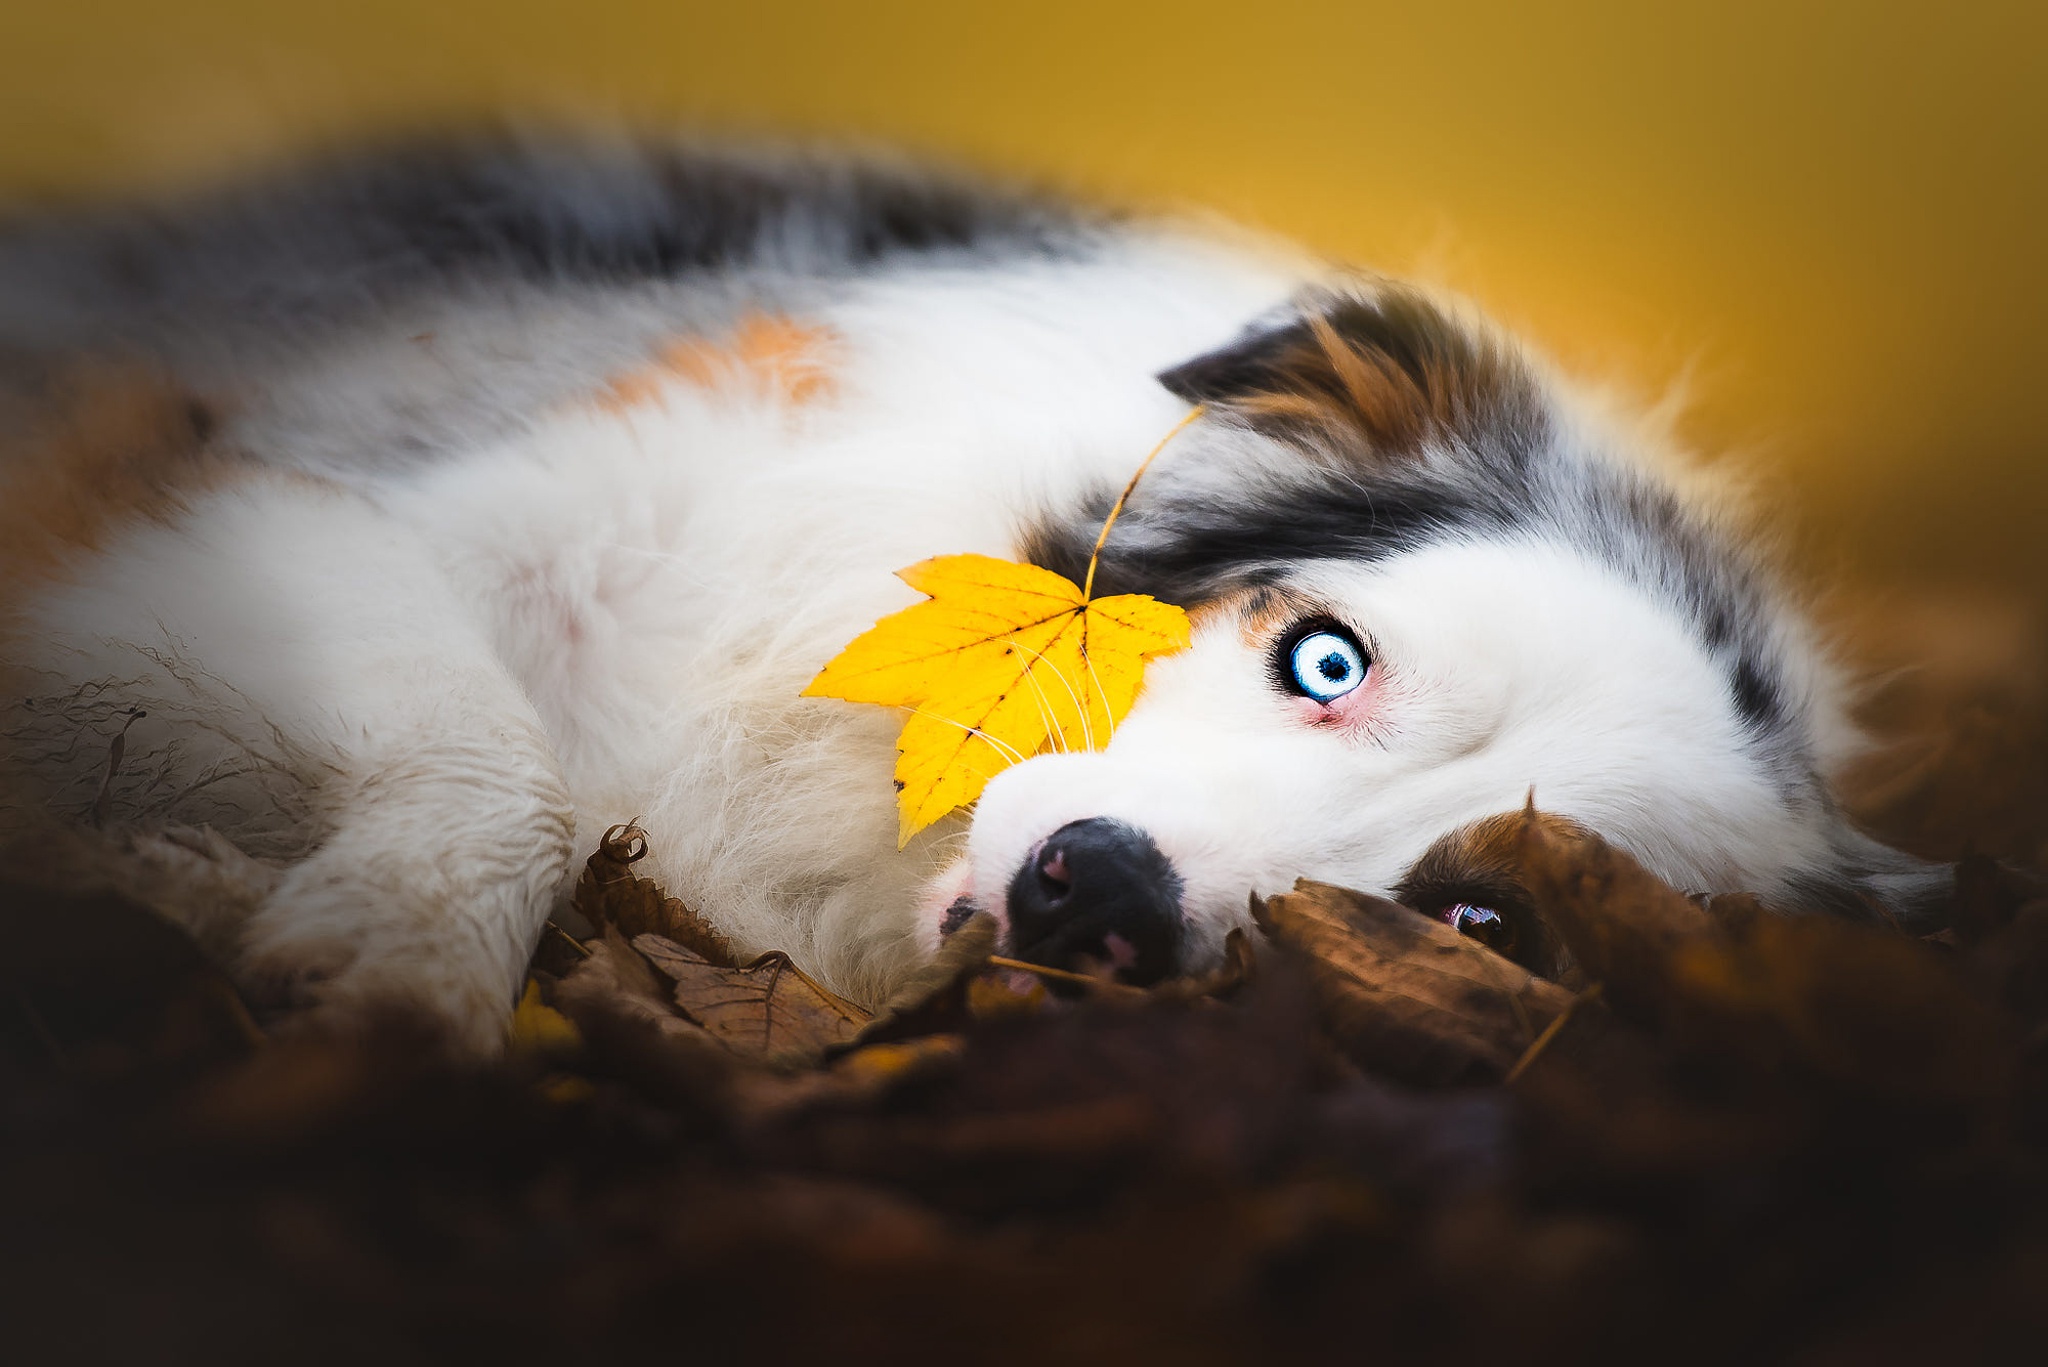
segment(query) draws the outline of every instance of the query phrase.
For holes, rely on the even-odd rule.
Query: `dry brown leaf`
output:
[[[960,1028],[968,1018],[968,982],[985,970],[999,940],[1000,928],[995,916],[980,911],[944,939],[934,960],[909,978],[885,1001],[859,1035],[857,1042],[864,1045]]]
[[[588,957],[553,988],[550,1004],[570,1020],[586,1037],[616,1034],[621,1028],[648,1033],[687,1049],[723,1052],[703,1027],[675,1011],[667,985],[617,930],[607,930],[600,941],[588,945]]]
[[[1576,824],[1530,808],[1522,816],[1516,842],[1516,876],[1533,900],[1538,915],[1563,942],[1586,978],[1601,983],[1608,998],[1622,1014],[1648,1020],[1660,1019],[1673,1002],[1674,955],[1682,948],[1720,934],[1714,914],[1643,869],[1633,858]]]
[[[1948,955],[1893,932],[1817,916],[1761,918],[1729,949],[1691,949],[1681,959],[1681,990],[1727,1012],[1761,1013],[1787,1049],[1804,1067],[1860,1092],[1903,1100],[1958,1102],[1995,1093],[2008,1086],[2021,1029],[1974,990]]]
[[[1978,855],[1964,857],[1955,867],[1955,888],[1948,910],[1948,923],[1959,943],[1977,944],[2011,923],[2022,906],[2048,895],[2048,878],[2024,868]]]
[[[1571,1006],[1573,994],[1518,967],[1444,924],[1382,898],[1303,880],[1293,893],[1253,901],[1253,916],[1274,942],[1307,957],[1318,1006],[1326,1028],[1349,1056],[1369,1070],[1427,1086],[1503,1077],[1547,1024]]]
[[[633,822],[610,827],[591,856],[573,894],[572,908],[599,930],[616,929],[627,941],[644,934],[655,934],[687,948],[710,963],[737,968],[741,960],[728,941],[678,899],[668,896],[658,883],[632,873],[631,866],[646,856],[648,849],[645,833]]]
[[[263,1044],[263,1036],[229,978],[187,935],[144,904],[90,884],[82,894],[0,878],[0,1060],[26,1062],[80,1075],[117,1075],[178,1060],[237,1059]]]
[[[1735,935],[1743,934],[1760,920],[1779,914],[1760,898],[1751,893],[1723,893],[1694,896],[1692,900],[1706,911],[1711,920],[1721,929]]]
[[[1865,1094],[1943,1104],[1983,1095],[2009,1079],[2017,1028],[1975,991],[1947,955],[1896,933],[1818,915],[1778,916],[1736,899],[1713,899],[1712,911],[1653,877],[1630,856],[1592,833],[1531,812],[1524,817],[1519,874],[1541,913],[1624,1014],[1651,1024],[1691,1054],[1743,1061],[1754,1067],[1794,1066]]]
[[[1225,937],[1222,963],[1214,969],[1198,975],[1166,980],[1150,990],[1153,999],[1165,1001],[1189,1001],[1227,998],[1252,981],[1256,974],[1256,955],[1251,938],[1243,928],[1232,928]]]
[[[712,962],[684,945],[655,934],[643,934],[634,938],[632,946],[674,984],[674,1001],[684,1014],[729,1048],[746,1058],[775,1063],[815,1062],[831,1047],[852,1042],[871,1018],[868,1012],[826,990],[778,951],[765,954],[743,966],[732,967]]]

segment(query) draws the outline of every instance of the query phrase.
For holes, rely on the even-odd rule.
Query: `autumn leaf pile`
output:
[[[1687,898],[1580,828],[1538,811],[1500,814],[1493,848],[1571,967],[1540,978],[1414,910],[1334,887],[1271,890],[1224,971],[1147,992],[1005,967],[987,921],[969,922],[927,976],[872,1014],[831,995],[780,954],[743,958],[636,868],[645,842],[621,829],[592,851],[576,906],[590,933],[549,932],[502,1065],[455,1065],[403,1018],[342,1041],[268,1032],[188,940],[121,896],[18,882],[0,900],[0,1361],[17,1362],[393,1363],[848,1362],[1961,1362],[2037,1360],[2048,1335],[2048,888],[2036,872],[2048,830],[2040,714],[1993,700],[1903,697],[1897,684],[1875,703],[1931,740],[1857,790],[1864,809],[1934,854],[1962,858],[1947,929],[1934,936],[1768,912],[1749,897]]]

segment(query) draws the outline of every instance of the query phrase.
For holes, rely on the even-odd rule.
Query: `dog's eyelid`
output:
[[[1371,631],[1341,613],[1324,606],[1312,606],[1293,613],[1285,622],[1267,636],[1268,645],[1277,651],[1285,643],[1296,641],[1321,630],[1334,630],[1355,640],[1370,661],[1379,658],[1378,644]]]

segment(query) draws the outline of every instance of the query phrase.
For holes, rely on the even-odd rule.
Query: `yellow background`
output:
[[[37,197],[176,180],[317,140],[497,110],[614,114],[895,142],[1140,203],[1210,205],[1354,260],[1421,274],[1467,291],[1573,365],[1652,396],[1683,376],[1694,401],[1685,429],[1706,448],[1740,450],[1801,529],[1807,563],[1883,580],[1994,584],[2036,595],[2047,582],[2048,272],[2042,245],[2048,136],[2048,5],[1331,3],[765,3],[304,0],[0,0],[0,194]]]

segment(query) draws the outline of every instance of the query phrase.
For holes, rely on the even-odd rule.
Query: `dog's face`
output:
[[[1608,573],[1553,545],[1479,542],[1436,545],[1370,567],[1308,566],[1284,585],[1236,593],[1200,612],[1191,650],[1152,664],[1143,697],[1104,751],[1040,756],[997,775],[978,805],[969,845],[973,889],[1004,913],[1019,953],[1086,953],[1108,935],[1101,957],[1128,961],[1141,977],[1211,959],[1230,926],[1244,923],[1248,893],[1284,891],[1300,876],[1378,892],[1393,889],[1439,836],[1523,803],[1528,794],[1645,854],[1662,875],[1688,887],[1744,887],[1803,857],[1766,774],[1746,756],[1742,726],[1729,691],[1685,626]]]
[[[994,777],[976,810],[967,852],[937,887],[936,902],[998,911],[1015,954],[1046,963],[1109,962],[1141,982],[1213,961],[1229,928],[1246,922],[1248,895],[1286,890],[1301,876],[1382,893],[1395,889],[1440,838],[1528,800],[1601,831],[1682,888],[1777,891],[1836,872],[1854,842],[1817,781],[1815,697],[1825,673],[1755,574],[1669,491],[1583,447],[1531,376],[1495,342],[1474,338],[1411,297],[1327,300],[1318,313],[1168,374],[1169,387],[1220,410],[1209,440],[1143,495],[1104,578],[1194,607],[1192,648],[1151,664],[1140,701],[1101,751],[1037,756]],[[1034,543],[1040,561],[1067,570],[1094,509]]]

